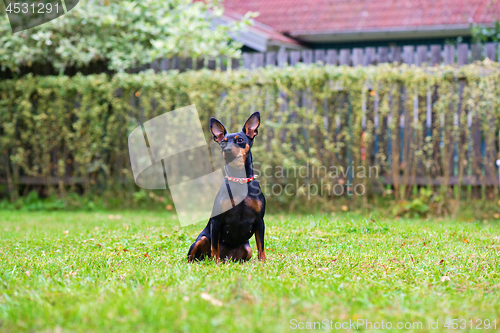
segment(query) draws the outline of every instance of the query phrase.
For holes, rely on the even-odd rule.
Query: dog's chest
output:
[[[244,201],[225,213],[221,219],[221,223],[220,236],[223,243],[231,246],[237,246],[248,241],[254,233],[256,224],[258,221],[258,213],[246,204],[248,200]]]

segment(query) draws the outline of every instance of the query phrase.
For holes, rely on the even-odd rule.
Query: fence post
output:
[[[278,54],[278,67],[282,68],[283,67],[287,65],[288,61],[288,52],[284,51],[285,50],[280,50]]]
[[[457,52],[458,50],[457,58],[457,62],[459,66],[464,66],[462,65],[468,64],[468,44],[460,43],[462,44],[458,44],[458,47]]]
[[[266,55],[266,61],[265,65],[268,66],[275,66],[276,64],[276,52],[267,52]]]
[[[441,64],[441,54],[442,50],[441,45],[431,45],[431,65],[438,65],[440,62]]]
[[[185,69],[186,71],[192,69],[193,58],[189,57],[185,59]]]
[[[344,65],[349,66],[350,62],[350,49],[341,49],[340,52],[340,65]]]
[[[395,46],[391,46],[390,51],[391,49],[391,54],[390,61],[393,62],[401,62],[401,47]]]
[[[376,91],[375,90],[374,103],[374,129],[375,133],[374,148],[375,161],[377,161],[377,157],[379,149],[379,134],[378,130],[379,126],[379,100],[378,87],[375,87]]]
[[[232,70],[236,70],[236,69],[240,68],[240,59],[231,59],[231,68]]]
[[[168,71],[170,68],[170,59],[162,59],[160,63],[160,67],[162,71]]]
[[[337,65],[338,61],[338,59],[337,50],[335,50],[329,49],[331,50],[327,50],[327,56],[326,61],[328,64]]]
[[[229,62],[229,60],[226,56],[222,56],[219,58],[220,62],[220,70],[223,71],[227,71]]]
[[[428,47],[425,45],[421,45],[417,47],[417,61],[416,63],[419,67],[428,61]]]
[[[263,67],[264,65],[264,54],[262,53],[254,53],[253,56],[253,65],[256,67],[254,68]]]
[[[320,63],[325,64],[325,50],[315,50],[314,53],[314,62],[319,63],[317,62],[322,62]]]
[[[373,47],[367,47],[365,50],[365,59],[364,66],[373,65],[376,63],[376,49]]]
[[[409,65],[413,64],[414,58],[414,47],[412,46],[404,46],[403,49],[403,62]]]
[[[455,62],[455,46],[453,45],[445,45],[444,48],[444,60],[445,64],[450,65],[454,64]]]
[[[158,59],[156,60],[152,63],[151,68],[155,71],[153,72],[158,73],[160,69],[159,65],[159,61]]]
[[[301,56],[301,52],[299,51],[291,51],[290,54],[290,65],[294,66],[294,65],[300,61]]]
[[[378,50],[378,64],[383,63],[387,63],[389,60],[389,56],[388,51],[390,50],[386,47],[379,47]]]
[[[485,46],[485,58],[488,58],[493,61],[496,61],[496,43],[486,43]]]
[[[361,48],[355,48],[353,49],[352,64],[354,66],[363,66],[363,49]]]
[[[311,64],[313,61],[313,51],[311,50],[303,50],[302,53],[303,63],[307,64]]]
[[[205,65],[205,61],[204,58],[199,58],[196,62],[196,69],[199,70],[203,69]]]
[[[181,59],[178,57],[174,57],[172,60],[172,69],[177,70],[179,70],[180,72],[181,66]]]
[[[243,68],[248,69],[250,69],[252,64],[252,55],[249,53],[243,53]]]
[[[209,70],[215,70],[216,68],[216,63],[215,59],[209,59],[208,64],[208,66],[207,66]]]
[[[482,60],[482,54],[483,48],[482,44],[472,44],[471,47],[471,58],[472,62],[480,60]]]

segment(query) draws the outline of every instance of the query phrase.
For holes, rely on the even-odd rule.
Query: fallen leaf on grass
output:
[[[30,277],[30,271],[28,270],[24,273],[29,277]]]
[[[449,281],[451,279],[447,276],[442,276],[441,278],[441,282]]]
[[[200,296],[205,300],[209,302],[213,305],[215,306],[219,306],[219,307],[223,305],[224,304],[220,301],[214,298],[210,295],[207,293],[203,292]]]
[[[468,240],[464,238],[463,240],[463,244],[464,243],[468,244],[470,242]]]
[[[72,269],[69,273],[64,276],[66,278],[73,277],[77,275],[77,271],[72,271]]]

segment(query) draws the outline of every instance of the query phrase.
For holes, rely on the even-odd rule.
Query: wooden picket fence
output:
[[[318,127],[325,126],[333,135],[332,140],[340,142],[348,136],[341,134],[342,128],[353,129],[353,111],[348,106],[352,101],[362,99],[363,118],[355,120],[361,122],[362,135],[368,134],[375,141],[366,143],[362,154],[351,152],[352,142],[346,141],[338,163],[343,166],[349,166],[353,160],[358,164],[381,165],[380,186],[391,186],[396,189],[402,186],[468,186],[474,188],[478,197],[481,187],[487,187],[489,197],[498,190],[498,170],[495,163],[500,153],[498,128],[491,125],[496,118],[495,110],[488,111],[484,117],[464,107],[464,88],[468,83],[463,79],[457,78],[454,87],[457,98],[446,115],[437,115],[436,105],[439,101],[439,87],[430,87],[426,93],[416,95],[401,84],[398,90],[382,96],[376,86],[364,91],[362,96],[353,96],[347,88],[332,92],[332,96],[319,103],[307,89],[297,88],[289,96],[273,87],[270,91],[255,93],[251,91],[241,93],[249,95],[242,100],[252,101],[252,105],[240,105],[240,111],[246,114],[255,109],[266,110],[266,117],[279,117],[275,114],[288,114],[290,123],[304,121],[297,116],[297,109],[313,110],[324,113],[324,119]],[[241,59],[230,59],[226,58],[208,59],[177,58],[160,60],[134,71],[142,71],[151,68],[158,72],[175,69],[181,71],[205,69],[224,71],[271,66],[284,67],[288,65],[317,63],[350,66],[365,66],[396,62],[419,66],[425,63],[432,65],[445,64],[460,66],[487,58],[498,61],[500,52],[498,43],[489,43],[484,45],[472,44],[390,47],[374,47],[334,50],[311,50],[258,53],[244,53]],[[45,178],[25,176],[18,171],[17,184],[35,186],[78,184],[87,184],[90,178],[53,175]],[[272,110],[269,102],[273,92],[275,98],[284,101],[279,110]],[[419,154],[425,145],[432,145],[433,149],[425,162]],[[390,101],[391,112],[385,115],[380,112],[383,98]],[[302,139],[313,140],[303,131],[298,131],[292,139],[299,143]],[[130,97],[132,109],[139,109],[138,96],[135,90]],[[3,173],[0,166],[0,184],[8,184],[9,175]],[[55,148],[52,157],[52,166],[59,165]],[[11,162],[7,148],[2,166]],[[379,158],[381,151],[388,158],[383,161]],[[124,154],[120,161],[128,161],[128,155]],[[462,132],[463,128],[467,128],[467,137]],[[460,119],[464,113],[467,117],[465,121]],[[283,131],[287,134],[286,126],[283,122]],[[486,196],[486,189],[480,195]],[[13,167],[13,175],[17,170]],[[354,137],[351,132],[348,137]]]
[[[302,63],[308,64],[315,63],[351,66],[367,66],[390,62],[419,65],[428,64],[433,65],[444,64],[461,66],[479,60],[488,59],[498,61],[500,52],[498,43],[474,44],[461,43],[457,45],[433,45],[377,47],[373,47],[346,49],[323,49],[295,51],[286,51],[257,53],[243,53],[241,59],[232,59],[225,57],[213,59],[200,59],[184,58],[160,59],[150,65],[146,65],[129,71],[135,72],[152,69],[156,72],[171,70],[177,70],[181,71],[206,69],[224,71],[228,70],[249,69],[267,66],[276,66],[280,67]]]

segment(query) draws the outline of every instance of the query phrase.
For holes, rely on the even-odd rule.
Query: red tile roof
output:
[[[472,22],[479,23],[490,23],[500,19],[500,1],[490,0],[226,0],[222,3],[227,10],[243,14],[249,11],[254,11],[260,14],[256,19],[280,32],[295,35],[325,32],[362,31],[373,29],[379,30],[386,28],[409,28],[418,26],[467,25]]]
[[[258,21],[255,21],[253,25],[246,28],[248,30],[255,33],[266,37],[272,40],[281,42],[289,44],[300,45],[299,42],[280,33],[273,28]],[[232,11],[225,9],[224,15],[227,19],[232,20],[241,20],[243,16],[246,12],[242,14]]]

